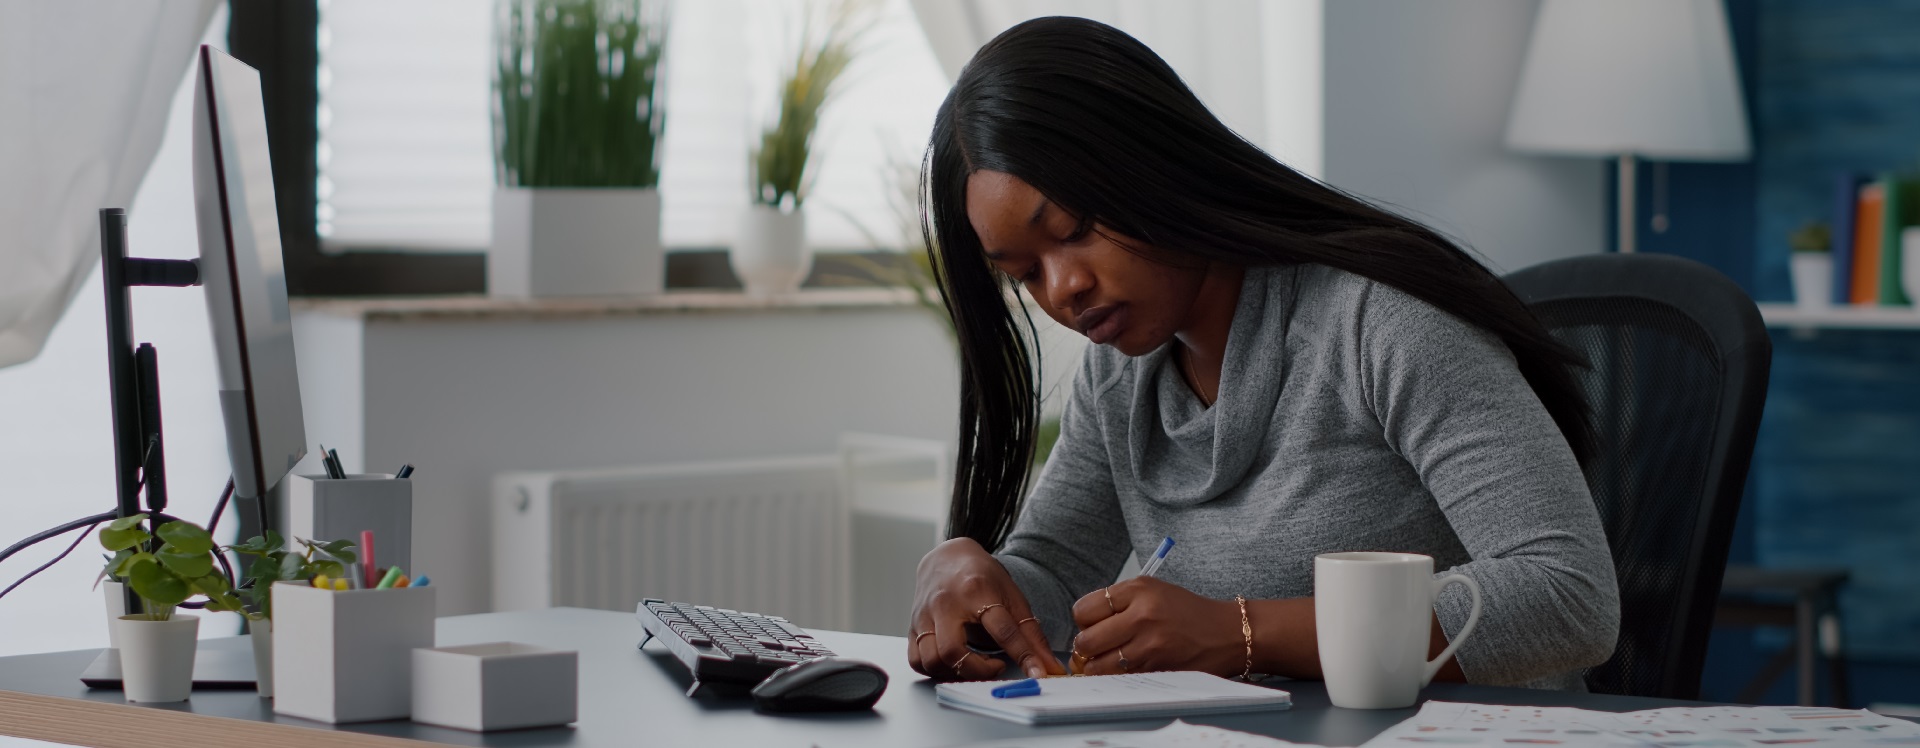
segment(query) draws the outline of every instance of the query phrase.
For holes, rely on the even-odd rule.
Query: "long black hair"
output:
[[[1032,355],[1032,319],[1017,302],[1009,303],[1009,281],[989,264],[966,214],[966,179],[977,170],[1000,171],[1025,181],[1080,221],[1163,254],[1252,266],[1313,263],[1338,268],[1398,289],[1500,337],[1583,465],[1593,446],[1590,416],[1570,367],[1585,365],[1578,354],[1552,337],[1519,299],[1465,251],[1433,230],[1298,173],[1243,139],[1212,115],[1163,60],[1136,39],[1110,26],[1082,18],[1033,19],[1009,29],[981,48],[963,70],[938,111],[922,170],[922,230],[961,352],[960,436],[949,531],[995,550],[1010,530],[1026,487],[1039,417],[1038,371]]]

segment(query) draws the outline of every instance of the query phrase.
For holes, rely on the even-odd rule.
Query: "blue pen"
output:
[[[1140,576],[1151,578],[1164,562],[1175,544],[1174,539],[1169,536],[1164,538],[1153,555],[1140,572]]]
[[[1013,698],[1041,695],[1041,687],[1036,679],[1030,678],[993,688],[990,693],[995,698]]]

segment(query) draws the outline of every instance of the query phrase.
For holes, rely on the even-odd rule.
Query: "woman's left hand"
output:
[[[1081,632],[1074,641],[1073,665],[1078,673],[1098,675],[1148,671],[1196,670],[1223,676],[1241,675],[1245,668],[1245,645],[1238,608],[1235,602],[1209,599],[1157,578],[1137,577],[1091,593],[1077,601],[1071,610]]]

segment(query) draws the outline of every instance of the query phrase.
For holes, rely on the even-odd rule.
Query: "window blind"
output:
[[[317,231],[329,253],[371,248],[422,251],[475,251],[488,245],[494,175],[491,128],[492,2],[477,0],[320,0]],[[747,156],[759,128],[774,113],[778,73],[797,51],[805,0],[691,0],[671,3],[665,69],[666,130],[661,143],[663,238],[669,248],[728,246],[749,195]],[[881,0],[862,54],[843,78],[838,99],[828,107],[815,140],[814,188],[807,202],[809,244],[827,250],[898,246],[904,227],[899,195],[916,167],[947,84],[906,0]]]

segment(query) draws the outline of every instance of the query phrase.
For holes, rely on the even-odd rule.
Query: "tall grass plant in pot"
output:
[[[664,0],[495,0],[494,136],[496,175],[487,280],[491,295],[525,297],[656,294],[664,289],[664,254],[660,233],[659,144],[665,126],[662,79],[667,23]]]
[[[768,296],[796,291],[811,269],[811,257],[805,242],[806,220],[803,208],[813,181],[814,141],[824,109],[839,90],[842,77],[858,53],[860,40],[874,23],[877,6],[869,0],[836,0],[823,6],[809,5],[798,50],[780,77],[778,109],[772,122],[764,127],[749,156],[751,200],[742,215],[729,262],[750,296]]]

